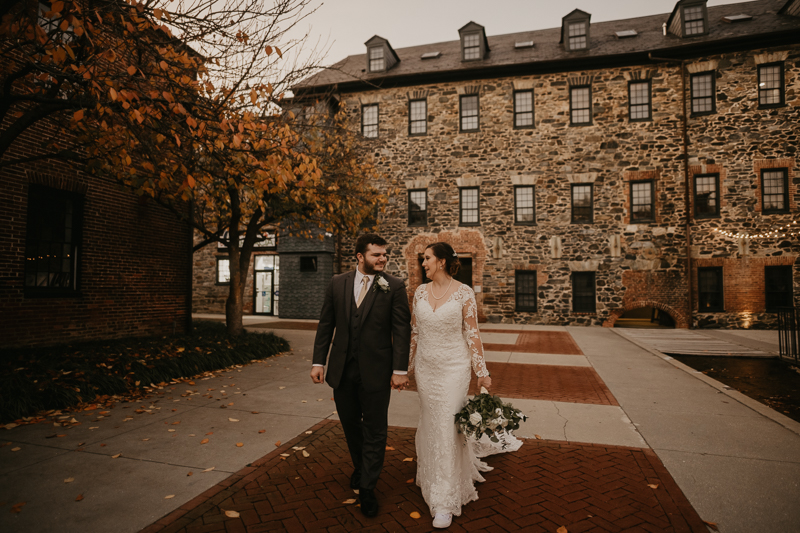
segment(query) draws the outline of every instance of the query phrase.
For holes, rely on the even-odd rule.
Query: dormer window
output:
[[[575,23],[569,24],[569,40],[568,42],[570,50],[574,50],[585,49],[587,46],[587,26],[585,22]]]
[[[694,6],[692,7],[685,7],[683,11],[684,19],[684,35],[696,35],[703,34],[705,31],[704,19],[702,6]]]
[[[676,5],[667,22],[668,31],[674,35],[681,37],[689,37],[703,35],[708,33],[708,16],[706,4],[707,0],[679,0]]]
[[[399,58],[387,40],[379,36],[375,35],[364,44],[367,46],[367,69],[368,73],[379,73],[388,71],[399,62]]]
[[[474,61],[484,59],[489,51],[488,41],[487,40],[484,27],[474,22],[470,22],[459,30],[462,53],[462,61]]]
[[[580,10],[576,9],[562,19],[562,23],[561,42],[567,51],[578,51],[588,49],[590,44],[590,19],[591,15]]]
[[[369,72],[380,72],[385,70],[384,49],[381,47],[376,46],[369,48]]]
[[[476,33],[464,35],[464,60],[467,61],[471,60],[480,59],[480,36]]]

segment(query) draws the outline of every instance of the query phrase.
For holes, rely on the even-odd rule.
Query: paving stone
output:
[[[601,531],[707,532],[706,527],[652,450],[635,448],[525,439],[520,451],[487,458],[493,469],[478,487],[480,499],[465,506],[461,517],[456,517],[449,531],[500,531],[552,532],[564,525],[571,533]],[[417,464],[402,459],[415,456],[414,429],[390,427],[388,445],[396,449],[387,451],[385,467],[376,490],[382,508],[377,518],[364,518],[356,504],[343,504],[345,500],[355,497],[348,485],[352,468],[340,424],[327,419],[312,427],[310,435],[302,434],[226,480],[223,489],[205,491],[206,500],[197,498],[143,530],[147,533],[239,532],[293,532],[391,531],[433,532],[429,511],[416,484],[405,482],[414,478]],[[226,509],[239,511],[237,519],[225,516]],[[306,458],[294,446],[303,446],[310,455]],[[423,517],[416,520],[409,516],[415,510]],[[210,504],[210,498],[221,495],[225,497]],[[654,490],[648,484],[659,485]]]
[[[583,355],[583,353],[568,332],[552,331],[526,331],[520,333],[515,344],[484,343],[484,350],[490,351],[535,353]],[[485,328],[480,332],[495,333],[511,333],[507,329]]]

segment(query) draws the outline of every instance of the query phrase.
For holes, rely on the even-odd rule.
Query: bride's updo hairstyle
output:
[[[461,265],[456,253],[452,247],[452,246],[444,242],[437,242],[427,246],[425,250],[429,249],[437,259],[445,260],[445,264],[444,271],[454,277],[458,272]]]

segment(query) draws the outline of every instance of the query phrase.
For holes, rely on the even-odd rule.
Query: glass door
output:
[[[254,308],[254,314],[271,315],[278,315],[279,285],[279,257],[275,255],[261,255],[255,257],[254,274],[255,278],[254,283],[254,295],[255,297]]]

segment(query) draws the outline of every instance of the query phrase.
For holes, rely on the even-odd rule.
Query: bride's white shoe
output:
[[[442,528],[440,529],[446,528],[450,526],[452,521],[452,514],[441,514],[437,513],[435,516],[432,524],[434,528]]]

